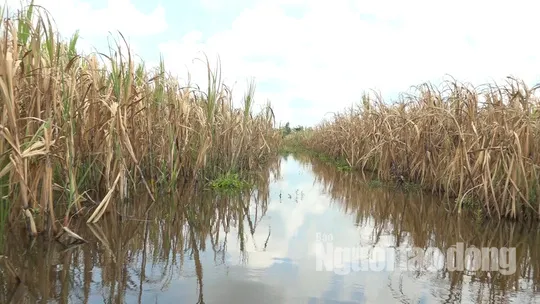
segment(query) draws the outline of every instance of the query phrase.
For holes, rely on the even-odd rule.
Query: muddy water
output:
[[[88,226],[83,222],[75,222],[71,228],[88,240],[87,244],[70,246],[38,240],[31,243],[16,231],[7,234],[2,243],[2,254],[8,258],[0,264],[0,303],[141,303],[510,303],[540,303],[539,281],[540,247],[538,228],[532,224],[485,222],[473,214],[459,217],[450,214],[439,200],[422,193],[389,189],[354,173],[342,172],[314,160],[292,155],[280,160],[273,169],[258,177],[261,182],[257,191],[230,196],[192,189],[184,189],[175,194],[161,195],[158,203],[148,209],[148,200],[144,197],[114,210],[97,225]],[[465,249],[473,247],[516,248],[513,260],[511,251],[499,256],[496,272],[468,271],[472,257],[467,255],[460,260],[468,263],[463,271],[450,271],[441,263],[448,248],[461,242]],[[414,248],[429,252],[423,262],[418,259],[419,251],[413,251],[412,260],[407,250]],[[6,268],[7,260],[22,281],[18,284]],[[346,248],[356,249],[349,257]],[[434,261],[430,257],[442,258]]]

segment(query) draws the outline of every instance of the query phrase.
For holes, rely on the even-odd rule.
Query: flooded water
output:
[[[0,264],[0,303],[128,303],[539,303],[540,232],[534,224],[502,222],[483,222],[473,215],[456,216],[449,213],[438,199],[416,191],[399,191],[366,179],[358,173],[341,172],[320,162],[303,157],[290,155],[281,159],[272,169],[259,177],[263,181],[255,192],[232,196],[220,195],[207,191],[183,190],[173,195],[157,195],[160,200],[149,209],[147,199],[142,197],[134,202],[116,209],[94,225],[88,225],[81,221],[70,227],[87,240],[88,244],[69,246],[37,240],[32,244],[18,232],[9,233],[1,244],[6,263]],[[500,272],[453,271],[434,263],[412,263],[403,253],[412,248],[434,253],[446,253],[449,247],[460,243],[466,248],[476,247],[515,248],[513,260],[500,254]],[[19,284],[7,269],[8,262],[22,280]],[[347,256],[347,248],[352,248],[353,255]]]

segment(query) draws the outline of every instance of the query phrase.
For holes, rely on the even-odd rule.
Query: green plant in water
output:
[[[341,164],[337,166],[338,171],[343,171],[347,172],[351,171],[351,167],[348,165],[341,165]]]
[[[477,218],[482,216],[483,214],[483,210],[481,204],[481,202],[477,199],[473,197],[469,196],[468,196],[463,199],[462,204],[462,208],[470,210],[474,212]]]
[[[485,216],[484,211],[479,205],[474,212],[475,218],[475,220],[478,225],[482,224],[484,221]]]
[[[383,186],[383,183],[381,181],[377,180],[370,180],[368,183],[369,187],[376,188],[378,188]]]
[[[408,192],[415,191],[420,191],[422,189],[421,185],[415,183],[409,182],[404,182],[403,185],[403,189]]]
[[[251,187],[250,183],[247,182],[241,179],[237,173],[228,173],[215,179],[210,182],[210,188],[218,190],[225,190],[229,191],[233,190],[241,190]]]

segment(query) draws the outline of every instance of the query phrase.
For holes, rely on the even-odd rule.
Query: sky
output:
[[[506,76],[516,76],[531,86],[540,82],[540,40],[536,39],[540,21],[536,16],[540,4],[533,0],[489,1],[379,0],[375,1],[343,0],[326,1],[318,0],[238,0],[234,1],[216,0],[155,0],[35,0],[51,13],[62,36],[68,38],[77,30],[81,31],[80,50],[107,51],[109,39],[118,38],[118,30],[128,39],[131,49],[149,66],[156,65],[163,56],[167,70],[185,83],[189,72],[193,83],[205,86],[206,67],[202,59],[207,55],[214,68],[219,54],[223,81],[232,88],[236,103],[241,100],[251,79],[256,83],[256,111],[270,100],[278,123],[312,126],[361,100],[362,93],[374,90],[390,101],[413,86],[426,82],[438,83],[451,77],[477,85],[495,81],[501,84]],[[18,8],[21,0],[7,0],[8,6]]]

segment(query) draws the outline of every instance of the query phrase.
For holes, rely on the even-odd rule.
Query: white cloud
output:
[[[228,3],[224,0],[200,0],[201,4],[207,9],[210,9],[215,10],[223,8]]]
[[[540,20],[534,16],[540,5],[530,0],[517,0],[513,2],[480,0],[468,3],[464,0],[443,1],[414,0],[405,2],[396,0],[364,1],[354,0],[316,1],[255,0],[248,4],[246,0],[235,4],[236,10],[227,5],[228,12],[243,9],[231,24],[220,25],[217,32],[209,33],[195,27],[181,39],[161,42],[158,46],[143,43],[145,38],[170,30],[165,18],[165,7],[157,3],[148,15],[140,11],[128,0],[109,0],[104,7],[97,7],[86,0],[36,0],[36,4],[42,5],[50,11],[65,38],[80,28],[82,49],[89,50],[91,46],[106,46],[108,32],[119,30],[126,36],[135,52],[143,47],[151,54],[162,52],[168,69],[184,78],[191,73],[193,83],[205,86],[206,71],[202,62],[193,59],[207,53],[215,67],[216,54],[220,54],[224,81],[234,88],[234,95],[237,100],[243,97],[249,78],[253,76],[258,84],[256,95],[259,107],[269,98],[272,102],[278,121],[290,121],[292,125],[316,123],[333,111],[339,111],[359,100],[363,91],[373,89],[380,91],[387,97],[424,81],[438,81],[448,73],[459,80],[479,83],[501,79],[510,74],[521,78],[530,84],[540,79],[539,39],[534,39]],[[222,0],[203,0],[202,5],[216,15],[226,3]],[[18,0],[8,0],[8,4],[17,6]],[[136,38],[138,45],[128,38]]]
[[[199,50],[212,54],[220,52],[224,73],[230,81],[238,81],[242,85],[248,77],[255,76],[257,81],[278,79],[286,85],[279,91],[258,91],[258,100],[271,97],[278,119],[295,123],[316,123],[326,112],[339,110],[359,100],[362,90],[376,89],[387,95],[405,90],[424,81],[436,81],[448,73],[462,81],[472,81],[477,84],[494,79],[498,80],[511,74],[530,82],[537,80],[540,66],[538,40],[533,39],[540,22],[534,15],[539,5],[532,1],[520,0],[511,4],[501,1],[477,1],[470,3],[463,0],[441,2],[418,0],[405,2],[393,0],[373,1],[295,1],[294,6],[305,8],[305,14],[300,18],[290,17],[284,7],[285,1],[261,0],[252,8],[244,10],[230,26],[206,39],[202,35],[191,33],[186,41],[170,41],[159,46],[171,68],[183,70]],[[292,102],[299,98],[310,101],[312,106],[306,109],[293,109]],[[249,58],[263,58],[256,62]],[[189,64],[191,72],[197,69]]]
[[[80,35],[79,47],[86,51],[91,50],[91,48],[107,42],[106,40],[110,33],[119,38],[117,34],[119,30],[126,38],[131,45],[132,49],[136,50],[130,42],[130,38],[139,37],[146,37],[163,32],[167,29],[167,24],[165,18],[165,9],[158,3],[150,14],[146,14],[137,9],[129,0],[108,0],[105,7],[97,7],[93,4],[82,0],[35,0],[34,4],[45,8],[53,19],[60,33],[64,39],[70,37],[79,29]],[[19,9],[21,1],[17,0],[8,0],[7,5],[12,9]],[[22,3],[29,3],[29,1],[22,1]]]

